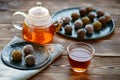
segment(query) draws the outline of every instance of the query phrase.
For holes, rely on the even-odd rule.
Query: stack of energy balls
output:
[[[35,56],[33,54],[34,49],[32,45],[30,44],[28,44],[24,46],[21,52],[21,50],[16,50],[16,49],[12,51],[12,55],[11,53],[12,57],[11,55],[13,61],[16,62],[21,62],[22,60],[22,55],[24,57],[25,65],[29,67],[31,67],[35,65]]]
[[[62,25],[60,29],[60,32],[63,28],[65,32],[64,34],[71,36],[73,33],[72,33],[74,29],[76,33],[78,39],[84,39],[86,35],[87,36],[92,36],[93,32],[98,32],[103,28],[105,28],[107,23],[111,21],[111,15],[109,13],[105,12],[101,9],[96,9],[96,11],[92,5],[88,5],[87,7],[81,8],[80,8],[78,12],[80,13],[74,12],[71,13],[71,17],[66,17],[68,16],[64,17],[63,17],[59,20],[61,21],[56,21],[54,22],[55,26],[59,26],[55,24],[59,24],[61,23]],[[71,24],[71,23],[75,25],[73,27]]]

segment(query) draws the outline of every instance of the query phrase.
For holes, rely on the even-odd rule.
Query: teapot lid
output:
[[[49,12],[48,9],[45,8],[41,6],[41,2],[37,2],[37,6],[30,9],[29,11],[29,15],[35,17],[44,17],[49,16]]]

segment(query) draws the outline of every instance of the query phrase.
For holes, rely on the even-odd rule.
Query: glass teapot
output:
[[[51,17],[48,10],[46,8],[42,7],[40,2],[38,2],[36,7],[34,7],[30,9],[29,10],[27,15],[23,12],[15,12],[12,17],[12,23],[14,27],[20,30],[22,30],[22,35],[23,39],[27,41],[34,42],[41,44],[45,44],[51,42],[53,39],[55,31],[55,29],[53,25]],[[17,19],[16,15],[23,16],[24,18],[24,20],[22,22],[22,26],[20,26],[18,19],[22,17],[18,17]]]

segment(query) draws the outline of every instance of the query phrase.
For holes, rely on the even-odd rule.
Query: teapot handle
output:
[[[16,28],[20,30],[22,30],[22,25],[26,16],[27,15],[23,12],[15,12],[12,16],[12,25]],[[22,16],[22,17],[21,18],[21,16]],[[23,20],[23,18],[24,18],[24,19]]]

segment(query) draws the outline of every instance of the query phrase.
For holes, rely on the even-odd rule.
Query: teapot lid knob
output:
[[[36,5],[38,5],[34,7],[29,10],[29,15],[38,17],[42,17],[49,16],[49,12],[47,8],[40,6],[43,4],[41,2],[37,2]]]
[[[36,5],[41,7],[42,3],[41,2],[37,2]]]

